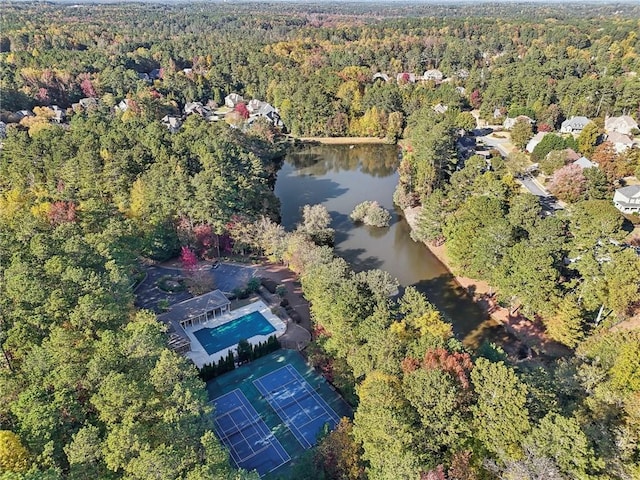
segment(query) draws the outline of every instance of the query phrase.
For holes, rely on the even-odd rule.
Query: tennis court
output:
[[[316,443],[317,437],[324,425],[328,423],[332,430],[339,423],[339,417],[335,412],[315,391],[311,386],[292,365],[288,364],[276,370],[253,381],[255,386],[305,449],[312,447]]]
[[[290,460],[290,456],[282,446],[245,396],[240,389],[236,389],[213,400],[216,409],[215,413],[214,426],[216,433],[222,442],[229,448],[231,457],[237,467],[251,471],[255,469],[261,476],[274,470]]]

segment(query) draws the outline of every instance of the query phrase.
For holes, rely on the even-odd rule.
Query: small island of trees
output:
[[[356,205],[349,217],[355,222],[361,222],[366,225],[378,227],[388,227],[391,219],[390,213],[375,201],[366,201]]]

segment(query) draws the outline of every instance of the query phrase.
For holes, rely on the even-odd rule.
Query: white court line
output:
[[[219,438],[230,447],[230,453],[232,459],[238,468],[241,468],[240,464],[272,447],[281,463],[272,468],[269,472],[273,471],[291,459],[288,453],[269,429],[255,409],[246,398],[239,388],[212,400],[213,403],[226,396],[233,394],[236,401],[241,404],[222,414],[215,417],[214,422],[219,428]],[[259,442],[251,443],[247,440],[255,435],[255,433],[246,437],[233,418],[229,416],[234,425],[237,430],[228,434],[223,434],[224,430],[220,426],[218,419],[235,411],[240,410],[246,418],[252,422],[245,427],[251,426],[255,427],[255,431],[261,435],[258,440],[268,440],[268,444],[254,451],[254,447]],[[242,458],[239,455],[235,447],[242,441],[246,443],[252,453]],[[237,434],[238,432],[242,438],[237,442],[231,442],[230,437]],[[283,458],[282,451],[287,456]],[[250,414],[252,409],[255,415]],[[254,424],[252,419],[256,420]]]
[[[267,374],[253,382],[282,420],[292,432],[296,438],[303,447],[308,448],[314,446],[307,439],[302,432],[301,428],[326,415],[330,421],[340,422],[337,414],[294,367],[288,364]],[[298,411],[304,413],[306,417],[311,420],[303,424],[298,425],[293,421],[294,417],[287,415],[283,408],[278,402],[275,395],[271,394],[262,381],[265,377],[269,376],[284,369],[294,379],[278,386],[274,392],[281,392],[282,388],[290,385],[294,383],[300,385],[302,390],[309,394],[308,397],[313,398],[315,402],[322,409],[322,413],[312,418],[306,407],[302,406],[298,400],[304,400],[293,397],[293,401],[287,407],[295,403],[298,407]]]

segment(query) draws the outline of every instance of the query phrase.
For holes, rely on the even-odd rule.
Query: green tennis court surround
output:
[[[217,435],[231,445],[239,462],[264,472],[263,480],[278,480],[291,477],[292,466],[308,447],[308,443],[315,444],[320,426],[328,423],[333,427],[336,417],[352,417],[351,409],[330,385],[307,364],[298,352],[289,350],[279,350],[207,382],[208,394],[216,408],[214,415],[217,423]],[[238,407],[244,408],[245,400],[255,410],[257,415],[277,440],[292,461],[283,461],[287,457],[273,441],[266,442],[269,433],[263,432],[262,436],[265,453],[255,451],[259,443],[252,440],[258,429],[254,424],[255,414],[246,412],[242,415],[234,410]],[[258,384],[270,391],[280,386],[286,388],[278,397],[294,393],[292,398],[281,398],[275,410],[268,400],[270,393],[265,396],[257,389]],[[223,414],[232,412],[233,422]],[[235,399],[241,391],[243,400]],[[235,391],[233,395],[225,395]],[[305,403],[313,401],[313,405]]]

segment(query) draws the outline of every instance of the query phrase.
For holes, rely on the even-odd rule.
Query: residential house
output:
[[[435,69],[431,69],[424,72],[423,79],[427,81],[431,80],[432,81],[438,82],[442,81],[444,77],[443,73],[439,70]]]
[[[607,135],[606,140],[612,144],[615,150],[618,154],[623,152],[628,149],[633,147],[634,143],[632,139],[628,136],[623,134],[616,131],[613,131]]]
[[[66,111],[62,109],[58,106],[57,105],[53,105],[50,107],[53,112],[54,115],[51,120],[57,123],[60,124],[64,122],[66,118]]]
[[[628,186],[617,189],[614,194],[613,200],[615,207],[623,213],[640,213],[640,185],[631,185],[633,186]]]
[[[372,80],[374,82],[377,80],[382,80],[386,82],[388,82],[390,79],[388,75],[384,73],[378,72],[373,75]]]
[[[20,110],[15,113],[15,118],[17,118],[17,122],[16,123],[20,122],[23,118],[28,117],[35,117],[34,113],[30,110]]]
[[[262,107],[266,103],[262,101],[257,99],[253,99],[248,102],[247,106],[247,110],[248,110],[250,114],[257,114]]]
[[[260,108],[252,117],[263,117],[267,119],[274,125],[280,128],[284,128],[284,124],[281,119],[277,110],[273,106],[266,102],[264,102]]]
[[[397,83],[415,83],[416,81],[416,74],[407,72],[397,73],[396,79]]]
[[[573,165],[577,165],[578,166],[582,169],[593,168],[598,168],[598,164],[594,162],[583,156],[577,160],[573,162]]]
[[[456,86],[456,91],[462,96],[466,94],[466,89],[463,87],[462,86],[458,86],[457,88]]]
[[[225,106],[232,109],[238,104],[244,102],[244,100],[242,96],[236,93],[231,93],[225,97]]]
[[[461,69],[456,72],[456,75],[458,78],[463,80],[468,78],[469,77],[469,73],[468,70],[464,69]]]
[[[530,153],[532,153],[534,149],[549,132],[539,132],[530,139],[526,146],[526,151]]]
[[[206,118],[210,115],[210,111],[208,107],[204,106],[201,102],[186,102],[184,109],[184,114],[188,116],[188,115],[193,114],[198,114]]]
[[[592,121],[586,117],[582,116],[576,116],[562,122],[560,132],[565,133],[577,134],[581,133],[587,124]]]
[[[624,135],[631,135],[633,130],[638,128],[638,123],[631,117],[627,115],[616,117],[607,117],[605,120],[605,131],[610,134],[610,133],[617,132]]]
[[[86,109],[97,108],[99,104],[99,100],[97,98],[91,97],[86,97],[88,98],[83,98],[78,101],[79,105],[84,109]]]
[[[503,124],[503,128],[507,129],[505,130],[510,130],[518,121],[522,120],[527,122],[531,125],[535,123],[535,121],[529,117],[525,115],[520,115],[514,118],[508,117],[504,120]]]
[[[166,115],[161,121],[163,125],[169,129],[170,133],[176,133],[182,125],[182,119],[179,117]]]
[[[122,99],[115,107],[115,109],[119,111],[123,112],[127,111],[130,107],[131,100],[129,99]]]
[[[444,114],[448,110],[448,106],[441,104],[443,103],[438,103],[438,104],[432,107],[432,109],[436,112],[440,114]]]
[[[6,123],[2,121],[0,121],[0,139],[2,139],[6,138]]]
[[[469,136],[462,136],[457,139],[456,144],[457,155],[459,159],[463,160],[467,159],[473,155],[476,148],[476,141],[475,137]]]

